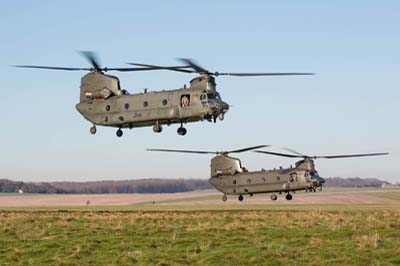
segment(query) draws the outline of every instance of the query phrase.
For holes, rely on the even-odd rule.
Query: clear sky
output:
[[[1,1],[0,6],[0,70],[1,86],[0,177],[28,181],[90,180],[138,178],[208,178],[210,156],[145,152],[145,148],[166,148],[223,150],[261,144],[272,144],[289,147],[308,154],[322,154],[377,152],[391,152],[387,157],[328,160],[321,160],[316,163],[322,176],[365,177],[378,177],[392,182],[400,181],[400,33],[400,1],[101,1]],[[202,66],[214,71],[259,71],[316,72],[316,76],[239,78],[229,77],[217,77],[218,88],[224,100],[232,105],[223,122],[213,124],[206,122],[187,125],[188,133],[184,138],[176,134],[177,125],[165,127],[162,134],[154,134],[151,128],[127,130],[121,140],[115,136],[115,129],[99,128],[95,137],[89,134],[90,123],[80,116],[74,105],[78,103],[80,77],[86,73],[10,68],[16,64],[30,64],[64,66],[89,66],[78,53],[79,49],[97,51],[103,64],[110,67],[122,66],[129,61],[166,65],[177,64],[176,58],[184,57],[196,59]],[[152,90],[177,88],[190,81],[193,75],[173,72],[150,72],[146,73],[118,73],[123,88],[136,93],[146,88]],[[240,154],[243,164],[250,170],[291,165],[295,160],[251,153]]]

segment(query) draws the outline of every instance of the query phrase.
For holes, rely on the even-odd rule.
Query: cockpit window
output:
[[[221,100],[219,93],[209,93],[207,94],[208,98],[208,99],[212,99]]]
[[[311,171],[310,174],[312,177],[318,177],[319,176],[318,172],[314,170],[315,171]]]

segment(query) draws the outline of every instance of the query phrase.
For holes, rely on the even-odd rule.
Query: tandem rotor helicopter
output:
[[[256,149],[271,147],[271,145],[261,145],[228,151],[207,151],[162,149],[148,149],[148,151],[170,152],[174,152],[196,154],[215,154],[216,156],[211,159],[211,175],[209,182],[219,191],[223,193],[222,201],[227,201],[227,195],[238,195],[239,201],[243,201],[243,195],[251,195],[259,193],[271,193],[271,200],[276,201],[277,197],[276,193],[286,193],[285,200],[293,200],[292,192],[303,190],[313,192],[320,190],[325,182],[324,178],[320,177],[318,172],[315,167],[314,160],[319,159],[330,159],[360,157],[386,155],[389,153],[377,153],[357,154],[341,155],[313,156],[305,155],[291,149],[281,148],[291,153],[281,153],[258,150]],[[262,169],[258,171],[248,171],[241,163],[240,159],[228,156],[230,153],[241,153],[252,150],[258,153],[293,158],[301,158],[301,160],[297,161],[293,167],[268,170]]]
[[[96,134],[97,130],[96,126],[105,126],[118,128],[116,135],[120,138],[123,134],[122,128],[148,127],[152,126],[154,132],[158,133],[162,132],[162,125],[181,124],[176,133],[183,136],[188,132],[183,125],[190,122],[207,121],[216,123],[217,118],[223,121],[225,113],[230,109],[228,103],[224,102],[216,89],[215,77],[220,76],[250,77],[259,76],[281,76],[304,75],[313,75],[313,73],[229,73],[211,72],[201,67],[190,59],[180,59],[186,65],[180,66],[160,66],[144,64],[127,63],[136,66],[128,68],[113,68],[101,67],[99,61],[94,53],[89,51],[85,51],[81,54],[92,64],[91,68],[60,67],[25,65],[18,65],[14,67],[74,71],[90,71],[81,78],[80,91],[80,102],[75,106],[79,113],[94,125],[90,129],[91,134]],[[129,72],[134,71],[153,71],[156,70],[167,70],[200,75],[192,79],[188,88],[185,86],[179,89],[149,92],[145,89],[143,93],[130,94],[121,88],[118,77],[104,74],[109,71]]]

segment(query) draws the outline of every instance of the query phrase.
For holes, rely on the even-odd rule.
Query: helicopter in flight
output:
[[[259,193],[271,193],[271,200],[275,201],[278,197],[277,194],[286,193],[286,200],[293,200],[292,192],[303,190],[307,192],[315,192],[322,189],[325,179],[321,177],[315,167],[314,160],[319,159],[330,159],[360,157],[386,155],[389,153],[377,153],[357,154],[341,155],[313,156],[305,155],[291,149],[282,148],[292,153],[281,153],[258,150],[256,149],[271,147],[271,145],[259,145],[235,150],[225,151],[208,151],[188,150],[154,149],[148,149],[148,151],[189,153],[192,154],[215,154],[216,156],[211,159],[211,175],[209,182],[219,191],[223,193],[222,201],[227,201],[227,195],[238,195],[239,202],[244,200],[243,195],[248,195],[252,196]],[[294,167],[273,169],[269,170],[262,169],[257,171],[248,171],[241,163],[240,159],[229,156],[228,154],[246,152],[254,149],[257,153],[294,158],[301,158],[301,160],[297,161]]]
[[[136,66],[127,68],[113,68],[101,67],[99,61],[94,53],[89,51],[82,51],[82,55],[93,65],[88,68],[61,67],[26,65],[18,65],[14,67],[73,71],[90,71],[81,78],[80,91],[80,101],[75,107],[84,118],[92,123],[90,133],[94,135],[97,131],[97,126],[117,127],[116,135],[121,138],[124,128],[148,127],[152,126],[155,133],[162,133],[163,125],[180,124],[177,133],[182,136],[186,135],[187,130],[183,125],[190,122],[207,121],[216,123],[217,118],[223,120],[226,113],[229,109],[229,105],[221,99],[220,93],[216,89],[215,77],[220,76],[250,77],[259,76],[277,76],[310,75],[314,73],[229,73],[211,72],[203,68],[190,59],[180,59],[186,65],[180,66],[161,66],[133,63],[127,63]],[[127,90],[122,90],[118,77],[104,73],[110,71],[128,72],[137,71],[153,71],[156,70],[167,70],[200,75],[190,80],[190,86],[172,90],[166,90],[150,92],[146,89],[141,93],[129,94]]]

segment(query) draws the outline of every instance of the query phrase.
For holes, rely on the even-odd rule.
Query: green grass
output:
[[[170,212],[159,206],[145,205],[141,206],[111,207],[93,207],[58,210],[53,209],[11,209],[0,211],[0,265],[205,265],[400,265],[400,206],[361,205],[357,206],[329,205],[316,206],[312,205],[258,206],[245,205],[207,206],[168,206]]]

